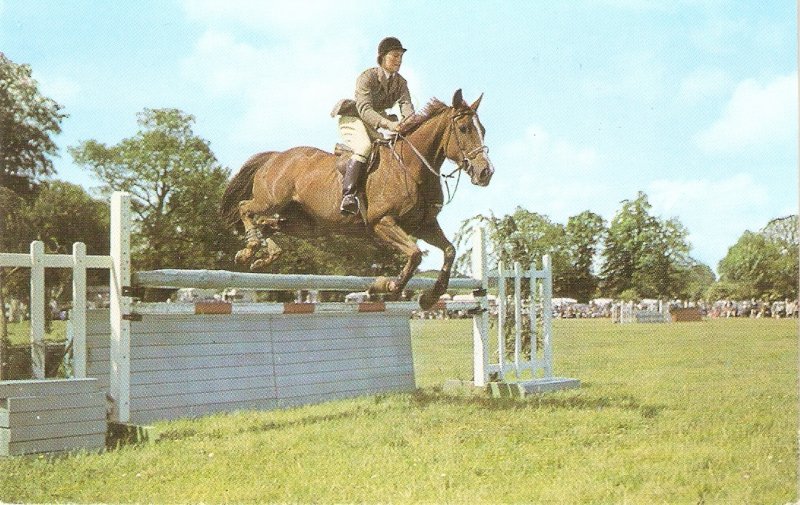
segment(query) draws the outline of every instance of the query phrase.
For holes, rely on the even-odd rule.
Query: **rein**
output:
[[[418,158],[426,169],[433,174],[444,181],[448,196],[445,205],[450,203],[454,197],[459,185],[462,171],[468,169],[471,165],[471,159],[481,152],[488,153],[488,147],[484,145],[475,148],[468,152],[464,148],[459,136],[455,135],[456,141],[462,158],[455,169],[446,175],[436,171],[425,157],[414,145],[409,138],[396,131],[394,138],[404,140],[409,145],[412,151]],[[451,137],[454,135],[455,123],[457,119],[465,115],[471,114],[471,112],[462,112],[451,117],[451,123],[446,144],[449,144]],[[408,171],[404,162],[395,149],[397,142],[391,142],[391,149],[395,158],[402,167]],[[455,173],[459,173],[452,193],[447,179],[453,178]]]

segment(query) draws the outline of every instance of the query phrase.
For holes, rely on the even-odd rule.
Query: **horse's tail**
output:
[[[220,213],[225,222],[230,226],[242,230],[242,225],[239,210],[239,202],[252,198],[252,192],[254,180],[254,176],[256,172],[273,152],[263,152],[253,156],[245,162],[238,172],[231,180],[228,184],[224,193],[220,207]]]

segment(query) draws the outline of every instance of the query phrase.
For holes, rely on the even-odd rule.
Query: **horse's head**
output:
[[[488,186],[494,172],[493,166],[488,156],[488,149],[484,144],[485,129],[478,118],[477,110],[482,98],[482,94],[471,106],[463,98],[461,88],[454,93],[450,122],[450,131],[445,147],[445,154],[447,158],[457,163],[461,169],[465,170],[470,177],[473,184],[481,186]]]

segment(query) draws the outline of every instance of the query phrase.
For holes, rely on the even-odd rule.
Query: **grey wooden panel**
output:
[[[155,358],[145,358],[137,359],[133,365],[135,367],[131,378],[133,382],[133,375],[140,372],[170,370],[183,370],[194,367],[203,368],[245,366],[264,364],[272,362],[272,356],[269,352],[265,352],[242,354],[238,355],[234,354],[230,355],[213,356],[193,356],[166,358],[159,357]]]
[[[341,328],[372,327],[395,327],[400,321],[408,325],[408,316],[391,316],[384,313],[352,313],[346,314],[324,313],[317,313],[308,315],[275,315],[272,328],[275,333],[279,333],[287,331],[318,330]]]
[[[87,336],[92,335],[98,335],[103,334],[107,336],[110,335],[110,313],[109,309],[92,309],[87,310],[86,325]]]
[[[359,358],[315,360],[307,363],[295,364],[276,364],[275,369],[275,373],[277,377],[287,377],[298,374],[302,374],[318,372],[333,372],[345,370],[378,368],[398,366],[403,366],[410,369],[413,368],[413,360],[411,354],[395,353],[385,356],[371,356],[363,358]]]
[[[252,377],[263,377],[267,376],[271,379],[273,369],[271,363],[262,363],[252,365],[225,366],[211,367],[191,367],[185,368],[179,367],[150,371],[141,371],[137,369],[131,376],[131,385],[163,384],[173,382],[186,382],[203,381]]]
[[[104,418],[67,423],[51,424],[22,426],[20,427],[15,426],[1,429],[6,432],[7,440],[9,444],[20,442],[35,440],[42,440],[60,438],[69,438],[77,436],[95,434],[101,433],[105,434],[107,427],[107,423]]]
[[[395,337],[374,337],[370,339],[354,338],[327,339],[281,342],[274,343],[274,352],[276,356],[284,353],[303,352],[328,351],[338,349],[348,349],[353,350],[362,349],[365,347],[384,347],[398,344],[398,339]]]
[[[275,397],[274,387],[270,384],[269,387],[262,387],[251,389],[232,390],[224,391],[211,395],[205,392],[197,393],[178,394],[170,396],[139,398],[131,397],[131,411],[146,410],[155,410],[163,408],[182,407],[186,407],[196,405],[202,405],[206,403],[222,403],[244,401],[250,401],[270,399]]]
[[[139,335],[180,333],[189,332],[189,333],[207,331],[236,332],[240,331],[269,334],[272,315],[266,314],[239,314],[217,315],[173,314],[156,315],[144,314],[142,321],[133,322],[131,326],[133,332]]]
[[[397,366],[378,368],[354,369],[350,369],[333,372],[326,372],[304,373],[293,375],[276,377],[276,382],[279,392],[283,387],[304,384],[313,385],[311,384],[336,383],[344,383],[355,380],[368,380],[375,379],[379,381],[386,377],[396,376],[413,375],[413,368],[408,365]]]
[[[19,455],[52,452],[56,452],[78,450],[92,450],[103,449],[105,446],[105,433],[92,434],[73,437],[17,442],[9,444],[3,442],[3,430],[0,430],[0,453],[4,453],[4,455]]]
[[[75,394],[93,392],[98,390],[97,381],[93,378],[84,378],[82,379],[47,379],[0,381],[0,398],[35,396],[54,396]]]
[[[147,424],[164,420],[170,420],[186,418],[194,418],[224,412],[230,412],[250,410],[268,410],[279,408],[279,402],[274,398],[266,398],[268,399],[244,400],[230,402],[216,403],[208,402],[201,405],[195,405],[161,408],[154,410],[137,410],[131,413],[131,422],[135,424]]]
[[[262,388],[272,390],[274,384],[271,374],[267,376],[261,376],[238,378],[223,378],[212,380],[183,380],[157,384],[131,385],[130,393],[131,399],[154,399],[166,396],[194,394],[204,394],[212,397],[227,392],[242,390]]]
[[[332,382],[316,384],[299,384],[283,386],[278,388],[278,399],[283,399],[313,395],[321,395],[326,396],[349,392],[366,395],[394,391],[412,391],[416,388],[413,375],[394,375],[383,377],[372,377],[365,379],[357,379],[348,381]]]
[[[36,412],[43,413],[53,411],[57,411],[80,407],[92,407],[105,406],[105,392],[99,391],[98,392],[59,396],[25,397],[5,399],[3,404],[5,409],[11,412]]]
[[[269,336],[250,332],[222,332],[204,331],[202,332],[196,332],[176,333],[157,335],[148,335],[134,334],[135,338],[131,342],[131,348],[169,345],[190,345],[220,343],[254,343],[252,342],[264,343],[269,341]]]
[[[236,355],[248,353],[264,353],[269,350],[264,343],[217,343],[215,344],[183,345],[167,345],[155,347],[132,347],[130,351],[131,361],[143,358],[156,358],[198,356]]]
[[[409,337],[408,322],[405,327],[400,326],[374,327],[351,327],[335,328],[312,330],[287,330],[274,333],[274,342],[279,343],[290,341],[313,340],[319,339],[330,340],[356,338],[394,337],[400,339]]]
[[[85,420],[106,420],[105,404],[69,409],[50,411],[28,411],[24,412],[0,410],[0,427],[15,427],[65,423],[70,423]]]
[[[342,349],[326,350],[324,355],[326,359],[331,361],[340,360],[350,360],[367,359],[371,357],[388,356],[397,355],[397,354],[410,356],[411,352],[410,345],[406,343],[397,345],[371,348],[367,347],[355,349]],[[276,366],[281,365],[304,364],[315,362],[319,360],[319,355],[315,353],[292,352],[294,353],[283,353],[275,355],[275,362]]]

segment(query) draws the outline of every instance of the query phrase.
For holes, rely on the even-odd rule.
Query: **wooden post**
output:
[[[78,242],[73,244],[73,279],[72,308],[70,322],[72,333],[73,363],[73,378],[86,378],[86,297],[86,266],[85,262],[86,248],[84,243]]]
[[[506,366],[505,360],[506,354],[504,329],[505,329],[507,302],[506,298],[505,281],[506,281],[504,265],[502,261],[498,260],[497,264],[498,282],[497,308],[498,312],[497,321],[497,344],[498,354],[499,378],[501,382],[505,380]]]
[[[544,377],[549,378],[553,377],[552,329],[552,263],[550,255],[544,255],[542,261],[545,274],[543,281],[543,305],[542,326],[544,354]]]
[[[111,356],[110,385],[110,393],[113,399],[112,420],[123,423],[128,422],[130,418],[130,321],[123,318],[131,313],[131,298],[123,295],[122,288],[130,286],[130,264],[130,194],[116,191],[111,198],[111,228],[110,255],[112,259],[112,266],[110,274],[110,323],[111,333],[110,352]]]
[[[473,315],[473,379],[475,387],[485,387],[489,380],[489,312],[488,295],[478,297],[480,313]],[[486,268],[486,242],[484,229],[476,226],[473,231],[473,243],[471,261],[471,269],[473,278],[481,280],[481,289],[487,292],[488,288],[488,280]]]
[[[31,263],[30,318],[31,363],[33,379],[45,379],[45,345],[44,341],[45,325],[45,278],[44,255],[44,243],[40,241],[33,241],[30,246]]]
[[[537,336],[539,332],[537,325],[537,315],[539,295],[538,291],[539,287],[538,277],[536,271],[536,267],[535,263],[531,263],[529,267],[529,317],[531,330],[529,335],[530,341],[530,360],[532,373],[535,378],[540,367],[539,355],[537,347]]]
[[[521,286],[522,272],[520,262],[514,262],[514,305],[515,323],[514,360],[515,374],[518,380],[520,378],[522,345],[522,307]]]

